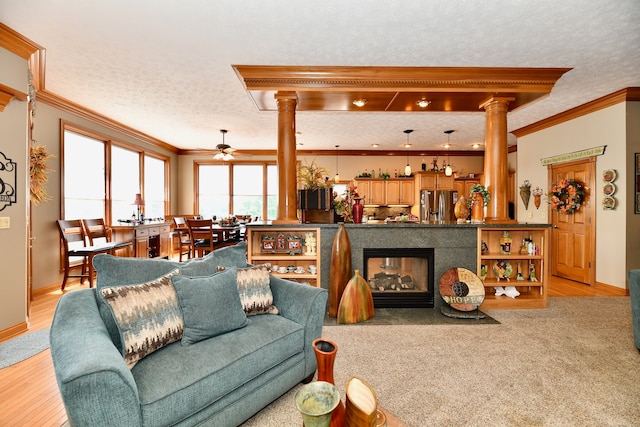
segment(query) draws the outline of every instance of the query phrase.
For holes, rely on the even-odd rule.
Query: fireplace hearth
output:
[[[434,308],[434,248],[363,248],[364,277],[371,290],[375,308],[394,308],[425,307]]]

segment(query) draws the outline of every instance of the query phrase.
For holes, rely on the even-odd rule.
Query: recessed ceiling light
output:
[[[422,108],[425,108],[432,102],[424,98],[423,98],[417,101],[416,102],[417,105]]]
[[[357,99],[352,102],[355,106],[359,107],[363,107],[367,102],[367,100],[363,98],[359,98],[361,99]]]
[[[480,144],[476,143],[474,143],[473,145],[472,143],[472,148],[476,149],[480,148]]]
[[[402,147],[406,148],[410,148],[412,145],[413,144],[406,143],[402,145],[404,146]]]
[[[379,146],[379,144],[375,143],[374,143],[370,145],[374,148],[380,147]]]
[[[450,149],[450,145],[449,143],[445,143],[444,145],[443,143],[443,147],[448,149],[449,147]]]

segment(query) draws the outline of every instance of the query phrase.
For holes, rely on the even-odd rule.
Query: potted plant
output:
[[[302,189],[298,190],[298,207],[303,210],[316,209],[330,210],[332,207],[332,189],[331,184],[328,178],[329,172],[327,168],[318,165],[313,161],[309,164],[300,164],[297,171],[297,180]]]

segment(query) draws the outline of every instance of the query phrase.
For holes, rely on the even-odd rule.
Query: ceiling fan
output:
[[[228,131],[225,129],[220,129],[223,139],[222,143],[217,145],[216,148],[218,151],[213,158],[217,160],[221,160],[226,161],[235,159],[232,153],[236,150],[224,142],[225,135]]]

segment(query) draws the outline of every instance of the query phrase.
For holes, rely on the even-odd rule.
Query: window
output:
[[[106,181],[105,166],[105,146],[106,142],[65,130],[63,145],[63,192],[64,196],[63,203],[63,219],[100,218],[104,216],[105,208]]]
[[[111,149],[111,165],[112,163],[111,185],[112,223],[122,220],[133,218],[137,218],[137,206],[132,206],[136,193],[140,193],[139,155],[137,152],[113,145]]]
[[[165,215],[165,190],[166,186],[165,161],[161,159],[147,155],[144,155],[144,199],[145,205],[144,207],[145,217],[150,218],[163,218]]]
[[[132,205],[137,193],[141,193],[145,202],[144,211],[146,218],[161,218],[165,216],[167,176],[168,159],[157,155],[149,155],[138,147],[114,143],[106,138],[77,129],[67,124],[63,124],[62,157],[62,219],[104,218],[107,224],[117,225],[119,221],[131,219],[132,215],[137,215],[137,207]]]
[[[197,163],[196,206],[196,212],[206,218],[221,218],[231,215],[249,215],[262,218],[273,219],[277,217],[278,181],[277,166],[273,163],[258,162],[233,164],[219,164]]]

